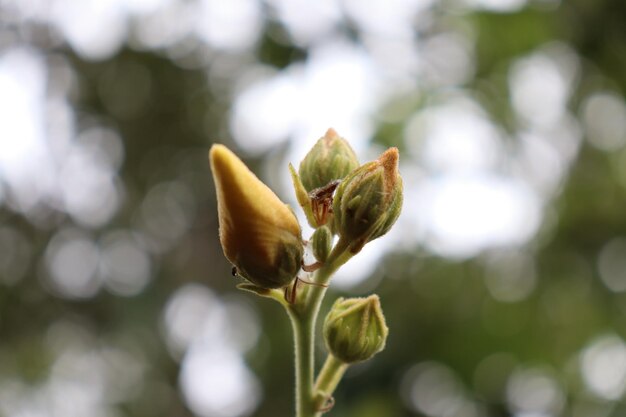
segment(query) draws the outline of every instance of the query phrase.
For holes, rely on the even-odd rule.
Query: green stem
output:
[[[326,361],[317,379],[314,389],[316,396],[318,410],[324,407],[331,397],[336,388],[348,367],[348,364],[341,361],[331,354],[328,354]]]
[[[314,387],[314,366],[315,328],[321,304],[326,291],[326,287],[333,273],[352,256],[347,249],[348,243],[340,240],[334,248],[325,264],[315,274],[313,281],[321,285],[311,285],[300,301],[287,307],[294,334],[295,355],[296,393],[296,417],[315,417],[320,415],[317,409]]]
[[[313,387],[314,371],[314,339],[315,319],[312,315],[299,312],[294,307],[289,307],[288,310],[291,321],[294,334],[295,354],[296,400],[296,417],[314,417],[315,411],[313,399],[314,395]]]

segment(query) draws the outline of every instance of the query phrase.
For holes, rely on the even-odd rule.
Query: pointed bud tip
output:
[[[213,144],[210,149],[209,152],[209,160],[213,161],[217,158],[222,158],[230,152],[227,147],[221,144]]]
[[[365,298],[366,303],[367,302],[370,307],[373,307],[380,306],[380,299],[378,295],[377,294],[373,294]]]
[[[385,171],[391,171],[396,170],[399,162],[399,151],[395,146],[386,150],[378,159],[379,163],[384,167]]]
[[[232,170],[234,165],[243,165],[243,164],[236,155],[225,146],[221,144],[213,144],[209,151],[209,159],[211,166],[215,172],[220,173],[225,170]]]
[[[324,138],[329,139],[334,139],[339,138],[339,136],[337,132],[333,128],[329,128],[326,132],[324,136]]]
[[[385,179],[386,188],[390,190],[394,188],[399,178],[399,172],[398,168],[399,162],[399,153],[397,147],[392,147],[387,150],[379,157],[378,161],[383,168]]]
[[[342,139],[339,135],[333,128],[329,128],[324,135],[320,140],[323,145],[328,149],[335,144],[337,140],[338,141],[342,140]]]

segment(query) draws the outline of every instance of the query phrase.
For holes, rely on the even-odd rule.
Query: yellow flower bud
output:
[[[213,145],[209,154],[210,163],[214,178],[217,195],[220,236],[220,241],[226,257],[237,269],[240,275],[259,287],[266,288],[280,288],[286,286],[293,280],[300,269],[304,251],[299,223],[291,209],[276,196],[273,191],[257,178],[236,155],[223,145]]]

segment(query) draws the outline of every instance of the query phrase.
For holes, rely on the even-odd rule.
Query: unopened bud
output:
[[[403,183],[398,171],[398,148],[391,148],[386,151],[376,160],[365,164],[350,173],[341,183],[335,192],[333,207],[335,230],[343,240],[350,243],[349,247],[352,253],[358,253],[366,243],[387,233],[400,214],[403,198]]]
[[[315,230],[311,238],[312,246],[313,253],[318,262],[325,262],[329,255],[331,250],[333,237],[331,232],[328,227],[322,226]]]
[[[222,145],[212,145],[209,156],[217,193],[220,239],[225,256],[237,268],[237,273],[255,285],[264,288],[280,288],[289,284],[300,270],[304,251],[302,242],[300,225],[291,209],[285,204],[263,183],[254,175],[236,155]]]
[[[359,162],[353,150],[345,139],[339,136],[334,129],[328,129],[325,135],[318,140],[302,161],[299,167],[299,173],[302,183],[308,192],[323,187],[335,180],[343,178],[359,166]]]
[[[366,298],[351,298],[347,299],[339,298],[333,305],[325,320],[323,332],[326,345],[330,353],[341,361],[348,364],[365,361],[384,349],[388,331],[377,294],[372,295]]]

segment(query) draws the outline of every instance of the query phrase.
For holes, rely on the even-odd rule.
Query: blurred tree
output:
[[[85,17],[61,0],[45,5],[0,1],[0,96],[12,97],[0,103],[2,126],[19,120],[20,98],[12,89],[36,88],[37,70],[45,73],[35,106],[45,120],[26,119],[42,132],[42,149],[27,148],[24,160],[10,159],[29,138],[0,129],[0,415],[215,416],[289,416],[292,409],[292,361],[287,320],[277,306],[238,293],[219,245],[214,195],[205,154],[213,140],[241,148],[251,167],[273,183],[288,172],[276,165],[297,143],[276,141],[256,154],[241,138],[242,124],[233,120],[242,92],[269,74],[314,76],[309,64],[322,43],[348,43],[380,65],[377,70],[396,83],[370,109],[363,124],[371,127],[372,146],[399,146],[410,183],[436,177],[410,140],[412,121],[457,93],[474,99],[504,138],[496,171],[521,176],[525,168],[510,160],[529,134],[544,135],[564,159],[533,160],[529,176],[546,168],[564,172],[551,191],[538,192],[543,218],[538,232],[528,242],[493,245],[466,256],[445,256],[429,246],[427,236],[408,245],[397,244],[358,286],[330,288],[340,295],[369,293],[375,284],[391,327],[387,348],[375,361],[351,370],[337,392],[337,405],[330,415],[363,416],[505,416],[532,413],[548,416],[623,416],[622,397],[626,388],[625,300],[626,282],[626,114],[623,110],[626,87],[626,3],[619,1],[508,1],[511,9],[486,0],[414,2],[409,34],[387,34],[375,24],[388,18],[384,4],[378,14],[345,0],[324,25],[305,16],[294,24],[279,2],[239,2],[238,10],[257,10],[261,23],[237,26],[242,32],[259,27],[258,39],[245,48],[223,48],[189,28],[201,2],[169,2],[141,14],[139,6],[114,6],[128,30],[118,51],[100,57],[86,56],[63,25],[63,16],[76,22]],[[572,81],[558,129],[548,129],[525,110],[523,93],[515,93],[514,73],[530,61],[540,66],[553,61],[557,77],[542,86],[547,90],[570,75]],[[82,218],[71,203],[92,180],[91,170],[103,166],[94,194],[114,190]],[[430,71],[400,73],[388,56],[407,58],[400,46],[406,43]],[[36,173],[34,182],[14,180],[10,160]],[[140,39],[154,29],[167,39],[153,46]],[[295,138],[307,127],[295,123],[280,139]],[[447,74],[465,54],[470,57],[463,72]],[[117,206],[102,223],[96,220],[108,202]],[[197,375],[207,363],[224,365],[212,374]],[[409,200],[404,217],[418,212],[418,198]],[[271,99],[256,118],[274,117]],[[436,37],[452,33],[463,40],[457,43]],[[195,356],[202,348],[218,357]],[[268,133],[258,130],[258,147]],[[209,394],[221,386],[229,394]],[[49,185],[53,191],[34,198]],[[571,144],[562,138],[573,131]],[[74,157],[78,168],[69,170]]]

